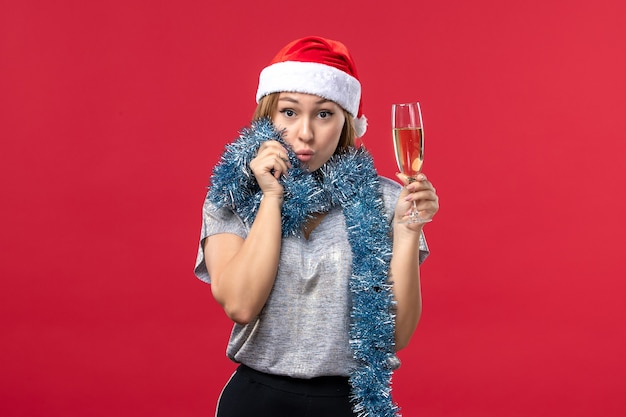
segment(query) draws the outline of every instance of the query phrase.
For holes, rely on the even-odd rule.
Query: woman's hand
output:
[[[415,202],[420,217],[425,220],[431,220],[439,209],[438,197],[435,189],[423,173],[418,174],[416,181],[410,182],[406,175],[398,173],[397,176],[404,185],[395,208],[395,220],[400,221],[407,215],[413,207],[413,202]],[[406,224],[412,228],[421,228],[424,224]]]
[[[262,191],[264,196],[271,196],[283,198],[283,187],[278,181],[279,178],[287,173],[287,169],[291,167],[287,154],[287,150],[277,141],[265,141],[259,148],[256,157],[250,162],[250,167]]]

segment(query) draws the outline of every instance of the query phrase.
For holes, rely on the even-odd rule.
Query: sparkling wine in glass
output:
[[[424,155],[424,146],[423,127],[421,111],[419,102],[392,104],[392,118],[393,140],[397,164],[400,171],[408,177],[410,182],[416,181],[416,177],[421,171]],[[422,223],[431,221],[421,218],[415,202],[413,202],[413,207],[409,215],[401,222],[408,223]]]

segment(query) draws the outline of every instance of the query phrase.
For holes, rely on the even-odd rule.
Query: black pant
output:
[[[350,393],[348,377],[333,376],[321,377],[310,379],[302,379],[266,374],[257,371],[241,364],[223,390],[218,405],[216,417],[354,417],[349,397]]]

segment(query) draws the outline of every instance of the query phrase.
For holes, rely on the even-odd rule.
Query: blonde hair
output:
[[[345,117],[345,121],[337,147],[334,153],[339,154],[346,152],[351,147],[355,146],[356,133],[353,116],[342,107]],[[272,118],[278,106],[279,92],[269,94],[261,98],[253,115],[253,120],[257,120],[265,118]]]

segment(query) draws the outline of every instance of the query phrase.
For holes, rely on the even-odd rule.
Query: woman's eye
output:
[[[283,114],[287,117],[292,117],[296,114],[295,113],[292,109],[284,109],[280,111]]]
[[[319,117],[323,119],[330,117],[332,114],[332,112],[328,111],[322,111],[319,113]]]

